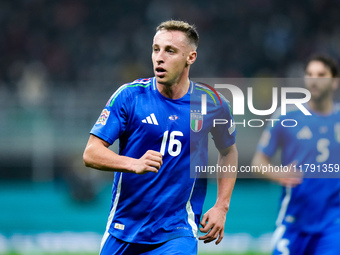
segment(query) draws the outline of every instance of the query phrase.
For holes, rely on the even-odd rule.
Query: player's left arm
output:
[[[217,239],[216,244],[219,244],[223,238],[224,234],[224,229],[225,225],[226,215],[229,209],[230,200],[236,179],[237,171],[235,172],[219,173],[217,181],[218,186],[217,195],[217,199],[215,205],[208,211],[203,215],[201,222],[202,227],[199,229],[203,233],[208,233],[205,235],[200,237],[199,239],[204,241],[204,243],[208,243],[213,241]],[[238,152],[235,143],[229,147],[219,152],[218,165],[222,166],[226,166],[230,169],[237,169],[238,161]]]

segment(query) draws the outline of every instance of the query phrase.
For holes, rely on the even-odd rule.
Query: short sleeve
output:
[[[235,143],[236,134],[236,130],[232,115],[230,106],[228,101],[221,95],[220,95],[222,103],[222,107],[221,112],[223,113],[218,115],[218,119],[223,119],[228,121],[227,125],[217,125],[211,129],[211,134],[212,134],[215,145],[218,150],[222,150],[229,147]]]
[[[93,127],[90,132],[92,134],[111,144],[113,144],[115,140],[119,138],[126,129],[128,119],[129,111],[128,107],[129,103],[129,98],[128,89],[123,85],[114,93],[108,101],[105,107],[102,111],[98,119]]]

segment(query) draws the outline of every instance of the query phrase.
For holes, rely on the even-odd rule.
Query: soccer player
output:
[[[106,230],[101,243],[101,254],[197,254],[197,237],[199,224],[203,225],[200,229],[205,235],[198,238],[207,243],[217,239],[216,245],[222,240],[226,215],[235,181],[235,177],[231,178],[218,178],[217,200],[214,206],[200,218],[206,191],[207,180],[203,178],[195,178],[195,173],[191,172],[192,166],[207,165],[207,154],[208,134],[211,133],[219,152],[218,165],[237,167],[237,151],[235,143],[235,130],[222,125],[213,128],[213,118],[232,119],[228,104],[223,97],[205,86],[197,84],[189,80],[189,69],[197,58],[198,33],[194,27],[185,22],[172,20],[161,23],[157,28],[152,47],[152,60],[155,77],[137,80],[122,86],[112,95],[93,128],[83,156],[86,166],[101,170],[115,172],[112,196],[112,202]],[[118,138],[120,143],[119,154],[115,153],[108,148]],[[207,115],[201,113],[201,100],[203,94],[206,98]]]
[[[294,119],[299,123],[294,127],[284,127],[278,124],[273,127],[267,127],[260,140],[258,150],[253,159],[253,166],[269,165],[271,158],[279,146],[282,150],[282,164],[290,166],[291,172],[286,176],[280,176],[276,174],[268,173],[266,177],[283,185],[283,194],[281,200],[281,207],[276,224],[277,228],[273,236],[274,254],[284,254],[333,255],[340,254],[340,181],[339,177],[340,151],[340,106],[333,101],[333,95],[338,86],[339,69],[335,61],[323,55],[311,57],[305,68],[305,85],[311,94],[311,99],[305,106],[312,115],[307,117],[299,110],[294,110],[278,118],[277,124],[283,119]],[[296,175],[304,173],[306,179]],[[331,176],[336,178],[326,178]]]

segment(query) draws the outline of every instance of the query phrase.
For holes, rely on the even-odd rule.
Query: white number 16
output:
[[[175,136],[183,136],[183,133],[180,131],[172,131],[170,134],[170,136],[168,148],[168,153],[172,156],[174,157],[179,155],[181,151],[182,146],[181,142],[177,139],[175,139]],[[160,152],[164,157],[166,146],[166,144],[168,139],[168,135],[169,131],[165,131],[163,135],[163,138],[161,146]]]

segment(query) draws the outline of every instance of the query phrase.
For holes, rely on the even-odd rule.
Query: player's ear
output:
[[[187,64],[190,65],[194,63],[197,57],[197,52],[194,50],[190,51],[190,52],[187,58]]]

